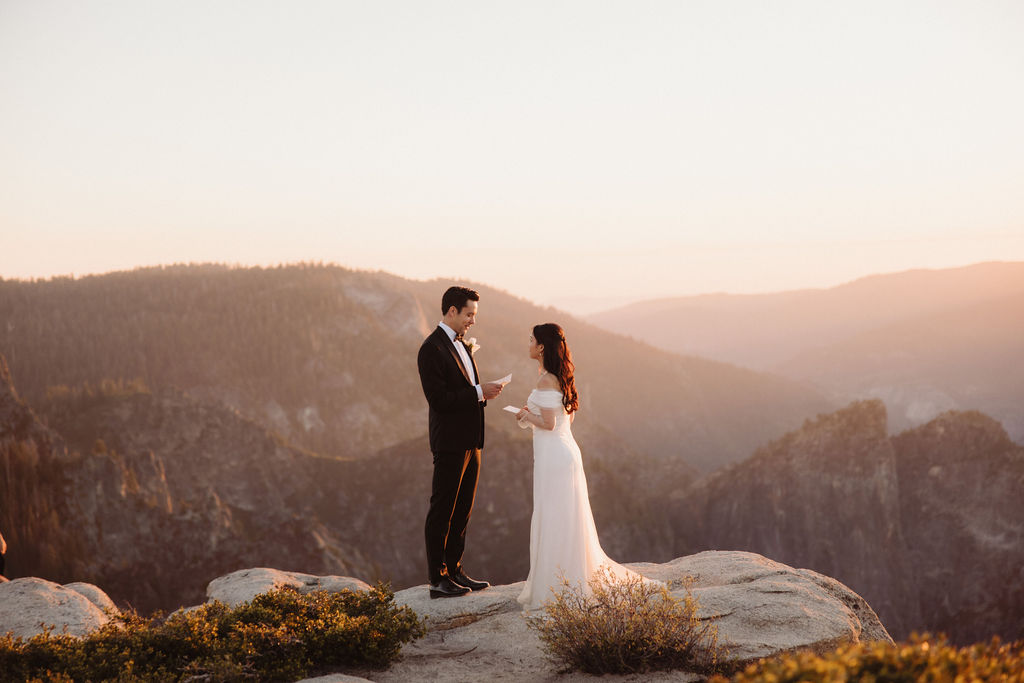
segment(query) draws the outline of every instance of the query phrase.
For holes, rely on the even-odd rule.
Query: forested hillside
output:
[[[416,349],[440,317],[439,300],[449,281],[423,282],[323,265],[298,265],[267,269],[205,265],[152,268],[95,276],[37,281],[0,281],[0,351],[7,356],[15,384],[31,406],[38,404],[50,393],[109,380],[139,381],[154,391],[172,385],[198,399],[227,406],[281,434],[295,444],[330,457],[362,458],[426,434],[426,412],[415,365]],[[527,339],[533,324],[554,320],[564,326],[576,356],[583,407],[577,427],[582,434],[600,427],[604,443],[618,438],[633,451],[704,471],[744,457],[757,445],[800,424],[804,418],[831,406],[820,394],[798,383],[698,358],[677,356],[596,328],[554,310],[541,308],[501,291],[479,286],[482,297],[477,325],[470,331],[482,345],[476,359],[486,380],[514,371],[514,381],[494,406],[523,403],[535,379],[535,366],[526,356]],[[490,409],[489,423],[511,417]]]

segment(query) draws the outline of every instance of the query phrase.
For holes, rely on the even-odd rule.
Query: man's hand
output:
[[[485,400],[490,400],[497,397],[502,392],[503,384],[493,382],[481,385],[482,392]]]

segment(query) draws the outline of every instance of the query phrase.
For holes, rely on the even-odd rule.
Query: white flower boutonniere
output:
[[[465,342],[469,349],[471,355],[473,355],[481,348],[474,336],[465,340]]]

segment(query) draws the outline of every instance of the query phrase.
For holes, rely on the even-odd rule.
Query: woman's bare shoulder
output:
[[[538,389],[560,389],[557,377],[549,373],[541,376],[538,380],[536,385]]]

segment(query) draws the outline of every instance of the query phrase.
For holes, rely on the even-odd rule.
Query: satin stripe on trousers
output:
[[[425,524],[425,537],[429,579],[431,584],[437,583],[444,575],[457,572],[460,568],[465,546],[466,531],[473,507],[481,460],[481,449],[473,449],[464,451],[433,453],[434,466],[430,504]]]

